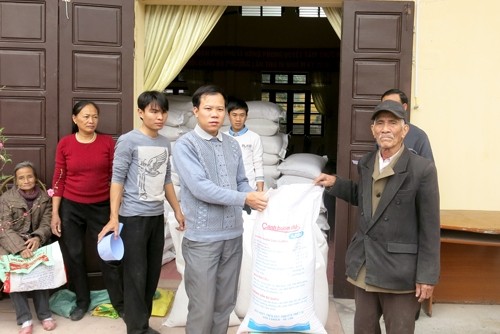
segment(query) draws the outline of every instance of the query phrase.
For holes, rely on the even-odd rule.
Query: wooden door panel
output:
[[[381,91],[382,87],[399,87],[399,81],[400,65],[398,61],[375,59],[354,59],[354,71],[353,78],[354,84],[353,99],[358,100],[378,100],[385,90]]]
[[[132,129],[134,105],[133,96],[133,64],[134,42],[134,0],[87,0],[83,1],[73,0],[68,5],[67,14],[65,4],[61,2],[59,14],[60,38],[60,63],[59,138],[71,133],[72,119],[72,108],[75,103],[84,99],[94,101],[99,107],[100,111],[98,131],[116,137]],[[91,289],[104,289],[95,244],[87,234],[86,239],[86,248],[87,270]]]
[[[98,1],[93,4],[86,2],[81,4],[77,2],[74,7],[74,44],[83,45],[98,45],[110,47],[121,47],[122,41],[122,22],[124,14],[120,2],[114,1]]]
[[[25,160],[31,160],[37,168],[41,181],[49,184],[52,176],[55,147],[57,143],[57,133],[54,129],[57,121],[57,2],[35,1],[2,1],[0,7],[0,126],[4,128],[3,134],[9,138],[6,144],[8,152],[11,156],[13,162],[5,167],[3,174],[12,174],[15,164]]]
[[[358,105],[353,105],[351,113],[351,143],[355,145],[373,145],[374,138],[369,128],[367,129],[367,124],[370,124],[373,108],[372,106]]]
[[[60,56],[61,62],[60,87],[60,137],[69,134],[71,130],[71,111],[74,104],[83,99],[93,100],[99,107],[101,111],[98,131],[117,137],[133,128],[133,112],[134,108],[133,93],[134,11],[133,0],[87,0],[85,1],[73,1],[69,4],[67,16],[62,3],[59,17],[60,23]]]
[[[2,23],[0,35],[0,42],[5,42],[9,41],[16,42],[20,41],[37,43],[44,42],[46,28],[45,11],[46,6],[44,1],[34,2],[28,3],[20,1],[6,1],[1,3],[0,4],[0,20]]]
[[[371,115],[374,107],[379,103],[381,95],[388,89],[398,88],[409,94],[411,85],[411,61],[413,41],[413,2],[373,1],[353,1],[346,0],[343,7],[339,109],[339,120],[337,170],[338,175],[357,180],[357,161],[365,154],[375,148],[375,143],[370,129]],[[335,297],[344,298],[353,298],[353,287],[345,280],[345,256],[348,245],[356,229],[357,208],[337,199],[335,222],[335,252],[333,292]]]
[[[73,68],[74,72],[73,91],[77,92],[94,91],[97,93],[101,92],[116,93],[120,93],[122,80],[121,75],[121,54],[102,54],[98,55],[94,53],[84,52],[75,52],[73,55]]]

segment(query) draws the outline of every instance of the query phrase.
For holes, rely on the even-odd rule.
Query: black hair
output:
[[[381,100],[383,100],[383,98],[389,95],[398,94],[400,98],[402,104],[408,104],[408,100],[409,102],[407,95],[402,91],[398,89],[394,88],[392,89],[390,89],[383,93],[382,97],[381,95]]]
[[[157,91],[145,91],[138,96],[137,102],[138,108],[145,111],[146,107],[151,104],[156,104],[164,113],[168,112],[169,106],[168,100],[165,94],[161,92]]]
[[[83,108],[89,105],[90,105],[94,106],[97,111],[98,115],[100,112],[100,110],[98,106],[94,102],[87,100],[81,100],[74,105],[72,109],[72,114],[73,116],[77,116],[80,113]],[[78,132],[78,127],[73,121],[72,123],[72,133],[74,133]]]
[[[243,109],[248,116],[248,107],[247,103],[243,100],[235,97],[228,97],[227,106],[227,110],[228,114],[232,111],[234,110]]]
[[[219,94],[223,95],[225,107],[227,104],[227,98],[222,89],[219,87],[215,85],[206,85],[198,88],[194,93],[192,97],[192,102],[194,107],[199,108],[202,96],[207,95],[213,95]]]

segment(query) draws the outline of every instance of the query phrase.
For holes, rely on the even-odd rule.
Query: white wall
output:
[[[500,21],[498,17],[500,10],[500,1],[490,0],[416,0],[416,28],[414,56],[416,61],[414,71],[413,98],[412,122],[425,129],[430,138],[438,170],[442,209],[487,210],[500,210],[500,179],[497,175],[500,163],[500,92],[500,41],[497,34],[500,30]]]

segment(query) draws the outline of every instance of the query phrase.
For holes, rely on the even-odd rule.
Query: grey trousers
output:
[[[234,308],[236,302],[238,282],[242,258],[242,236],[235,239],[217,242],[196,242],[184,238],[182,244],[182,250],[186,265],[184,275],[186,292],[189,299],[186,329],[186,334],[226,334],[228,329],[230,315]]]
[[[33,299],[34,305],[37,315],[38,320],[44,320],[52,316],[49,306],[49,290],[33,290],[35,291],[23,292],[14,292],[10,293],[10,298],[14,306],[16,314],[16,320],[18,325],[22,325],[25,321],[32,320],[32,316],[29,305],[28,298],[30,295]]]
[[[413,293],[399,294],[375,292],[368,292],[358,287],[355,287],[355,302],[356,308],[354,322],[354,334],[381,334],[380,319],[383,314],[387,334],[410,334],[414,333],[415,325],[415,314],[419,306],[418,300]]]

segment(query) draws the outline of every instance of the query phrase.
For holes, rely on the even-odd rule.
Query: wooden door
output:
[[[343,177],[358,180],[356,165],[361,156],[375,148],[375,143],[370,130],[371,116],[373,109],[380,101],[381,96],[387,89],[398,88],[410,95],[411,89],[411,73],[413,38],[414,2],[378,1],[346,1],[343,6],[339,110],[339,128],[337,166],[337,174]],[[335,249],[333,294],[338,298],[353,298],[352,285],[345,280],[345,256],[347,248],[357,226],[357,209],[338,199],[336,204],[334,245]]]
[[[134,0],[88,0],[82,1],[74,0],[68,3],[60,1],[59,8],[59,21],[60,45],[59,49],[60,63],[60,91],[59,108],[60,112],[59,125],[59,138],[70,133],[72,122],[71,117],[72,106],[81,99],[88,99],[94,101],[99,106],[101,113],[98,127],[98,131],[118,137],[119,135],[132,129],[134,104],[133,97],[133,65],[134,43]]]
[[[13,1],[0,1],[0,127],[4,129],[3,133],[8,139],[5,146],[12,159],[12,163],[6,165],[3,174],[7,175],[12,174],[15,164],[25,160],[33,161],[42,182],[49,183],[52,178],[55,149],[58,140],[57,119],[58,84],[57,80],[58,70],[58,36],[57,15],[58,5],[57,1]]]
[[[132,129],[134,104],[133,97],[134,14],[134,0],[88,0],[82,1],[74,0],[69,3],[59,2],[59,53],[60,61],[59,84],[59,138],[71,133],[72,119],[72,105],[83,99],[94,101],[100,108],[98,131],[116,137]],[[86,241],[87,272],[89,277],[89,285],[91,289],[104,289],[102,275],[98,261],[97,247],[87,234]]]

